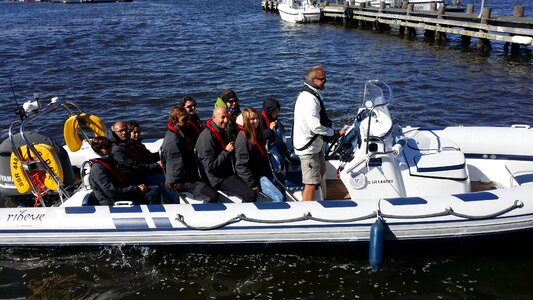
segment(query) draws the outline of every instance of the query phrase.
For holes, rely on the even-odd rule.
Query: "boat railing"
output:
[[[25,119],[13,121],[8,129],[8,137],[12,146],[12,151],[20,163],[21,169],[27,180],[31,188],[32,194],[37,198],[41,198],[48,190],[43,192],[39,190],[35,181],[29,171],[38,168],[42,168],[53,181],[57,184],[57,188],[61,201],[66,198],[70,198],[70,193],[67,191],[61,178],[59,178],[36,148],[26,133],[25,127],[29,125],[49,114],[62,108],[66,110],[69,117],[76,113],[74,112],[85,113],[80,107],[70,100],[63,100],[57,101],[57,98],[53,98],[50,104],[34,113],[27,113]],[[20,148],[26,146],[29,156],[33,156],[35,160],[25,160]],[[23,143],[18,145],[15,137],[17,128]],[[88,139],[87,135],[81,130],[84,138]],[[45,206],[44,201],[40,201],[40,206]]]

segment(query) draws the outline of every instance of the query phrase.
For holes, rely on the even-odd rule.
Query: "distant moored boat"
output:
[[[278,10],[282,20],[293,23],[303,23],[318,22],[320,21],[321,13],[318,1],[304,0],[282,0],[278,5]]]

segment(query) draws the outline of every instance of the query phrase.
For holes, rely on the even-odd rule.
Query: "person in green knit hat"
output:
[[[220,93],[215,103],[215,107],[226,107],[229,114],[230,121],[226,128],[226,131],[230,140],[235,141],[238,133],[242,128],[242,119],[241,112],[239,104],[239,100],[236,94],[232,89],[226,89]]]

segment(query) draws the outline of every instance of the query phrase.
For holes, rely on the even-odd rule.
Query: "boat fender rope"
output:
[[[372,219],[378,216],[379,215],[375,212],[372,213],[368,215],[356,218],[346,219],[332,220],[334,219],[326,219],[314,217],[309,213],[309,220],[310,220],[327,223],[342,223],[355,222],[364,220],[368,219]]]
[[[441,212],[431,214],[410,216],[393,215],[385,214],[381,212],[380,211],[380,215],[382,218],[399,219],[420,219],[438,217],[442,216],[446,216],[452,214],[450,208],[448,208]]]
[[[524,206],[521,200],[515,200],[513,204],[511,206],[500,211],[495,213],[482,216],[474,216],[457,213],[450,208],[450,214],[454,216],[464,218],[476,220],[490,219],[504,214],[513,210],[517,208],[521,208]]]
[[[327,219],[314,217],[310,212],[306,212],[300,217],[278,220],[267,220],[251,218],[248,217],[244,214],[240,214],[236,217],[229,219],[229,220],[216,225],[211,226],[199,227],[188,224],[185,220],[183,215],[177,214],[176,220],[180,222],[183,225],[190,229],[199,230],[209,230],[218,229],[237,222],[244,221],[256,223],[273,224],[286,223],[290,223],[309,220],[326,223],[342,223],[355,222],[375,218],[377,215],[376,211],[368,215],[356,218],[346,219],[340,219],[336,220],[332,219]]]
[[[289,219],[275,220],[264,220],[260,219],[250,218],[243,214],[238,214],[238,218],[244,221],[252,222],[257,223],[276,224],[279,223],[290,223],[295,222],[308,220],[311,213],[307,212],[302,215],[304,216]]]
[[[491,219],[499,216],[518,208],[522,208],[524,206],[523,202],[519,200],[515,200],[513,204],[507,208],[497,212],[491,214],[480,216],[475,216],[471,215],[463,214],[456,212],[451,208],[447,208],[442,212],[432,214],[411,216],[406,216],[383,214],[378,208],[378,213],[382,218],[397,219],[420,219],[436,217],[450,215],[462,218],[476,220]]]
[[[177,216],[176,220],[178,221],[185,226],[190,229],[199,230],[209,230],[218,229],[234,223],[236,223],[240,221],[239,217],[235,217],[225,222],[216,225],[203,227],[193,226],[187,223],[184,219],[183,215],[179,214],[177,214]]]

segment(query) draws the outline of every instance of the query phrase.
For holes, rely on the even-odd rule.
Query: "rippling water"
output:
[[[226,88],[234,88],[244,106],[259,107],[266,96],[275,96],[282,104],[282,118],[287,125],[291,123],[293,102],[301,86],[306,67],[320,63],[326,67],[328,80],[324,96],[331,115],[338,125],[352,123],[353,113],[360,101],[363,82],[370,79],[383,79],[392,85],[397,101],[391,108],[394,119],[402,125],[490,125],[533,124],[532,49],[524,49],[516,57],[504,52],[502,43],[493,43],[493,50],[487,53],[478,52],[474,47],[463,47],[454,35],[448,45],[435,45],[420,34],[414,39],[400,38],[396,31],[382,33],[346,28],[339,24],[292,25],[283,23],[277,14],[261,11],[259,0],[181,1],[154,1],[90,5],[65,5],[46,3],[0,3],[0,127],[2,134],[16,115],[9,82],[11,78],[19,104],[38,92],[43,100],[55,96],[75,100],[87,111],[101,115],[108,125],[116,121],[136,119],[142,123],[144,137],[159,138],[163,136],[167,111],[187,94],[198,99],[201,118],[206,119],[219,92]],[[322,247],[311,245],[295,249],[218,249],[202,252],[171,248],[120,247],[84,249],[6,249],[0,250],[0,298],[34,297],[39,298],[149,298],[181,296],[188,299],[213,298],[379,298],[383,297],[410,298],[533,298],[529,282],[533,272],[532,247],[520,237],[496,242],[456,243],[429,246],[425,244],[387,245],[383,271],[374,275],[368,266],[366,246]],[[494,8],[493,15],[511,15],[513,4],[526,5],[526,15],[531,15],[526,1],[507,1],[486,4]],[[60,136],[61,125],[43,119],[41,126]]]

